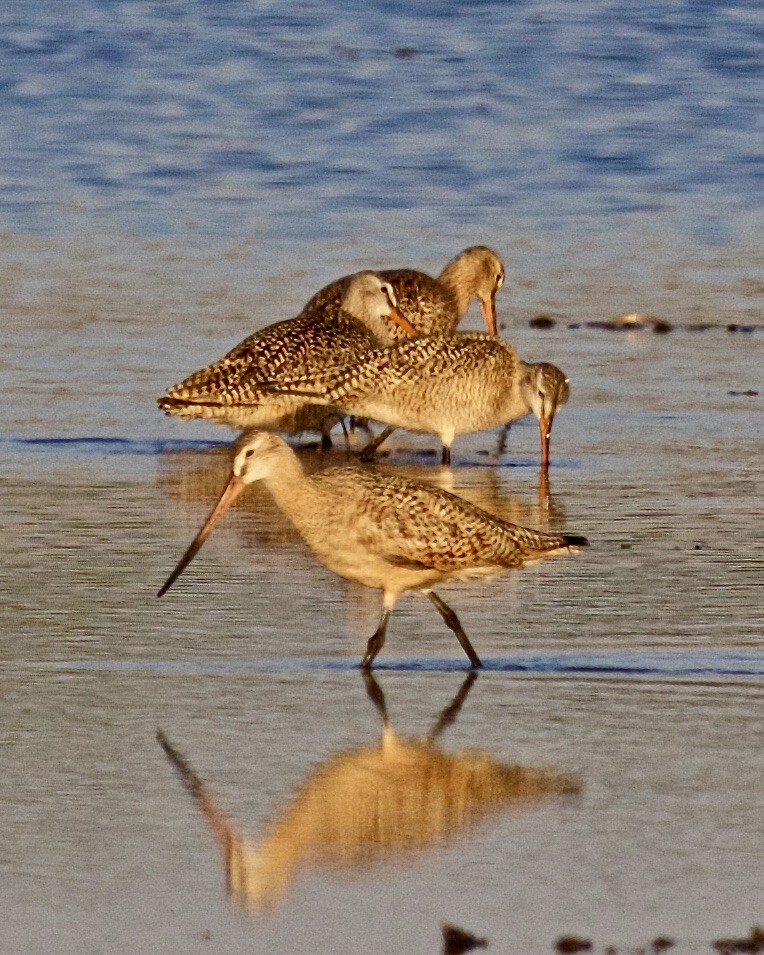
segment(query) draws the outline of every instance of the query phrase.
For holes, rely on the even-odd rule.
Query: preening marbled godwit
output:
[[[157,595],[162,597],[194,557],[224,512],[249,484],[263,480],[279,508],[287,515],[316,557],[339,576],[383,591],[383,610],[377,629],[370,639],[361,666],[368,669],[384,644],[389,616],[400,594],[415,589],[427,595],[458,639],[474,668],[482,664],[453,610],[431,589],[436,583],[492,576],[540,559],[573,552],[588,541],[583,536],[551,535],[507,522],[446,491],[425,484],[355,468],[337,468],[306,476],[296,455],[281,437],[264,432],[246,432],[236,443],[231,476],[211,514]]]
[[[531,810],[543,802],[576,794],[580,790],[575,778],[556,769],[502,763],[491,754],[480,750],[446,751],[436,743],[446,727],[453,722],[477,675],[469,673],[452,704],[444,710],[425,738],[398,735],[389,722],[381,688],[370,674],[366,677],[368,693],[378,711],[382,725],[381,741],[344,749],[315,765],[290,799],[276,810],[271,822],[257,842],[244,838],[235,822],[223,810],[215,794],[161,730],[157,738],[182,783],[202,813],[223,852],[229,897],[244,908],[257,913],[274,911],[302,870],[311,867],[337,872],[363,871],[376,864],[410,862],[426,851],[471,833],[493,816],[503,813]]]
[[[554,415],[569,398],[569,381],[560,369],[549,363],[530,364],[523,361],[512,347],[502,339],[482,333],[459,333],[443,336],[428,336],[401,341],[366,354],[360,361],[338,364],[318,374],[290,380],[284,377],[265,387],[283,395],[292,394],[337,407],[349,414],[371,418],[390,425],[361,452],[367,460],[395,427],[439,435],[443,446],[443,464],[450,463],[450,447],[456,435],[489,429],[534,413],[539,422],[542,470],[548,469],[550,436]]]
[[[369,350],[392,342],[392,329],[398,327],[406,334],[415,334],[415,328],[399,313],[393,286],[372,272],[362,272],[348,278],[340,307],[313,311],[269,326],[248,337],[219,360],[193,374],[168,390],[167,394],[158,400],[158,405],[167,415],[186,418],[204,418],[235,427],[258,427],[295,433],[304,430],[323,430],[323,422],[332,416],[325,407],[312,406],[306,401],[285,400],[276,396],[255,406],[248,400],[258,380],[271,380],[275,377],[312,374],[343,356],[360,357]]]
[[[484,246],[473,246],[462,251],[449,262],[437,278],[412,269],[383,270],[377,273],[394,287],[400,311],[416,328],[418,334],[444,334],[453,331],[466,313],[473,298],[478,297],[488,333],[496,335],[497,331],[495,297],[505,280],[505,271],[502,261],[494,251]],[[333,310],[339,307],[344,290],[352,276],[347,276],[331,283],[315,294],[304,307],[304,312]],[[394,338],[402,337],[401,330],[393,330]]]

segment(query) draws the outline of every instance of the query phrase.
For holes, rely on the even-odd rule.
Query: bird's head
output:
[[[376,273],[369,271],[354,274],[350,279],[342,300],[342,309],[364,325],[377,337],[384,341],[391,341],[391,325],[395,325],[402,329],[408,336],[416,335],[416,328],[400,313],[395,291],[391,283],[385,281]]]
[[[450,273],[449,283],[456,287],[458,297],[462,295],[465,310],[472,296],[476,296],[479,301],[488,334],[497,335],[497,324],[495,302],[496,294],[505,282],[505,268],[499,256],[491,249],[485,246],[473,246],[464,250],[448,264],[441,275],[441,279]]]
[[[569,381],[558,367],[549,363],[543,362],[528,366],[523,389],[525,398],[531,410],[538,419],[541,441],[541,465],[544,470],[548,469],[549,457],[549,444],[553,420],[558,410],[567,402],[569,395]]]

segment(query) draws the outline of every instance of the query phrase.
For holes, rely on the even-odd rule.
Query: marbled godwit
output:
[[[383,591],[383,610],[377,629],[370,639],[361,666],[368,669],[384,644],[388,619],[399,595],[416,589],[429,597],[459,641],[474,668],[482,665],[455,613],[432,590],[433,585],[446,581],[493,576],[504,570],[518,568],[533,561],[574,551],[588,542],[583,536],[551,535],[507,522],[448,492],[420,483],[356,468],[340,468],[306,476],[298,458],[280,436],[262,432],[247,432],[236,443],[231,477],[209,517],[157,595],[162,597],[197,553],[221,516],[247,485],[263,479],[278,506],[292,522],[316,557],[339,576]]]
[[[309,402],[273,397],[255,407],[248,399],[257,380],[271,380],[275,377],[313,374],[343,355],[359,358],[369,350],[392,341],[391,328],[398,327],[407,334],[414,334],[415,328],[399,313],[392,285],[371,272],[362,272],[348,278],[340,307],[314,311],[269,326],[250,336],[220,359],[174,386],[157,403],[167,415],[186,418],[204,418],[235,427],[258,427],[295,433],[304,430],[323,430],[323,422],[333,415],[324,407],[311,406]]]
[[[505,271],[502,261],[495,252],[484,246],[473,246],[462,251],[449,262],[437,278],[411,269],[384,270],[377,273],[394,287],[400,311],[416,328],[418,334],[445,334],[453,331],[466,313],[473,297],[478,297],[487,331],[494,336],[497,332],[495,297],[505,280]],[[305,306],[304,312],[333,310],[339,308],[344,290],[352,276],[347,276],[329,284],[313,296]],[[392,330],[395,338],[403,337],[400,330]]]
[[[413,861],[419,854],[470,833],[498,813],[531,810],[543,802],[575,794],[580,790],[576,779],[555,769],[501,763],[490,753],[479,750],[446,751],[436,743],[446,728],[453,722],[476,676],[469,673],[452,704],[444,710],[425,738],[401,736],[390,725],[381,688],[370,674],[366,678],[368,693],[379,713],[383,730],[379,742],[360,745],[337,752],[314,767],[298,787],[295,795],[275,812],[273,820],[257,843],[246,839],[232,819],[221,808],[214,793],[161,731],[156,734],[161,747],[208,823],[224,854],[228,893],[240,906],[254,912],[271,912],[278,906],[302,869],[313,866],[334,871],[366,870],[373,864]]]
[[[530,364],[523,361],[506,341],[483,333],[458,333],[445,336],[429,336],[406,340],[369,353],[359,361],[339,364],[315,375],[293,380],[283,377],[265,388],[283,395],[292,394],[337,407],[347,413],[381,421],[390,425],[362,451],[362,457],[368,459],[395,427],[439,435],[443,446],[442,463],[450,464],[450,448],[455,436],[491,428],[519,419],[532,412],[539,421],[542,471],[548,468],[550,434],[555,413],[569,398],[568,380],[560,369],[549,363]]]

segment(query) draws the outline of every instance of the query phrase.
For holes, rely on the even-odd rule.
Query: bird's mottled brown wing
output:
[[[282,376],[294,377],[312,374],[323,363],[335,361],[338,354],[357,359],[378,344],[373,335],[343,312],[319,322],[315,316],[305,315],[269,326],[245,339],[218,361],[196,372],[168,390],[166,398],[187,401],[217,399],[229,404],[257,400],[257,383],[262,380],[269,381]]]
[[[394,476],[354,469],[340,469],[311,476],[314,482],[327,481],[341,489],[344,501],[349,510],[353,532],[366,549],[399,566],[431,568],[445,573],[471,567],[517,567],[548,552],[567,546],[567,539],[561,535],[551,535],[507,522],[444,490]]]
[[[325,286],[312,296],[302,309],[301,315],[305,315],[319,313],[330,314],[339,312],[343,298],[352,276],[348,275],[334,281]]]
[[[283,376],[278,380],[264,385],[264,390],[282,394],[310,394],[341,406],[343,401],[356,399],[369,394],[388,394],[410,384],[424,384],[442,375],[452,377],[477,375],[484,380],[490,378],[492,369],[502,369],[502,377],[506,377],[507,360],[520,364],[520,359],[511,347],[501,339],[482,333],[455,333],[406,339],[384,348],[377,348],[364,354],[361,359],[336,363],[315,374],[292,378]]]

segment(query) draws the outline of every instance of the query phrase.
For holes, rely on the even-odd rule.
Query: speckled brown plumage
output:
[[[472,246],[462,251],[449,262],[437,278],[412,269],[383,270],[377,273],[393,286],[401,313],[417,328],[419,334],[444,334],[453,331],[466,313],[473,298],[477,297],[481,304],[488,332],[496,334],[494,296],[505,280],[505,271],[502,261],[494,251],[484,246]],[[331,314],[339,308],[347,283],[352,276],[346,276],[327,285],[313,296],[304,307],[304,313],[318,311]],[[398,339],[404,337],[401,329],[393,329],[393,338]]]
[[[449,448],[455,436],[495,427],[519,419],[532,412],[537,416],[542,432],[542,459],[555,412],[568,400],[569,388],[563,371],[548,363],[529,364],[523,361],[512,347],[502,339],[482,333],[457,333],[445,336],[430,336],[406,340],[369,353],[359,362],[347,362],[315,375],[290,380],[283,377],[269,386],[282,394],[298,394],[341,409],[346,413],[366,417],[417,432],[439,434],[445,450]]]
[[[311,407],[307,401],[273,398],[253,406],[252,395],[257,382],[275,378],[316,373],[342,355],[355,360],[370,350],[392,341],[391,329],[396,327],[391,317],[395,302],[390,303],[385,289],[393,290],[374,273],[366,272],[349,277],[340,308],[314,311],[271,325],[248,337],[219,360],[196,372],[168,390],[167,394],[158,400],[159,408],[168,415],[187,418],[205,418],[237,427],[257,426],[293,432],[320,429],[324,419],[332,414],[324,407]]]
[[[212,514],[159,593],[165,593],[194,556],[226,508],[248,484],[263,479],[281,510],[286,514],[317,558],[339,576],[383,591],[384,608],[379,627],[371,639],[362,665],[369,667],[384,642],[388,617],[400,593],[416,589],[428,595],[457,637],[474,667],[482,665],[453,612],[431,589],[438,582],[491,576],[543,558],[574,552],[576,546],[587,544],[585,537],[549,534],[509,523],[448,492],[429,485],[365,469],[341,468],[306,476],[296,455],[280,437],[262,432],[248,432],[237,441],[231,478]]]

